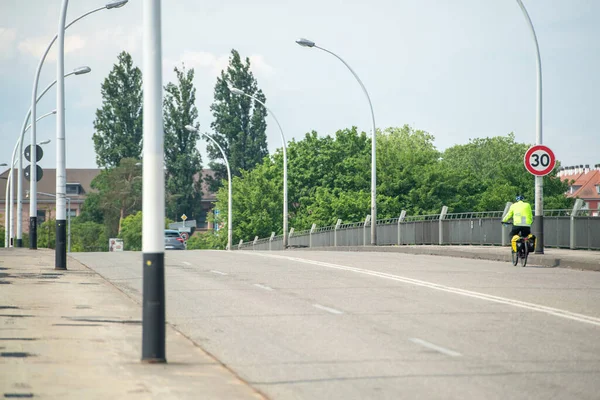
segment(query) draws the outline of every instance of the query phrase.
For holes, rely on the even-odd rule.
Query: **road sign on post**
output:
[[[36,162],[38,162],[42,159],[43,155],[43,150],[40,145],[36,145]],[[27,161],[31,161],[31,145],[27,145],[24,151],[24,155]]]
[[[43,172],[42,168],[38,165],[36,165],[36,172],[37,170],[36,177],[36,181],[40,181],[41,180],[43,176]],[[24,175],[27,180],[30,181],[31,175],[31,165],[29,165],[25,167],[24,171]]]
[[[554,169],[556,161],[554,153],[547,146],[541,145],[536,145],[529,148],[525,154],[524,159],[524,164],[527,170],[532,174],[536,176],[544,176],[550,173]]]

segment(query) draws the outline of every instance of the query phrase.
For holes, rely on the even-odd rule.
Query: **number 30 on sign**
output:
[[[526,153],[524,159],[524,163],[527,170],[532,174],[536,176],[544,176],[550,173],[554,169],[556,161],[554,153],[547,146],[541,145],[536,145],[529,148]]]

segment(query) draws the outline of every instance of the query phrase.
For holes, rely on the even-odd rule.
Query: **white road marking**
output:
[[[450,356],[455,357],[459,357],[462,355],[459,353],[445,348],[426,341],[418,338],[410,338],[409,340],[414,343],[418,344],[425,347]]]
[[[190,263],[185,261],[181,262],[185,265],[189,266],[193,265]]]
[[[229,274],[220,271],[214,270],[209,271],[216,274],[224,275],[228,275]]]
[[[257,283],[253,285],[263,289],[270,291],[271,291],[274,289],[268,286],[262,285]]]
[[[537,304],[486,294],[443,285],[386,273],[370,270],[323,262],[304,259],[293,257],[274,255],[255,252],[246,252],[250,254],[267,257],[284,259],[336,269],[348,271],[397,281],[405,283],[460,295],[479,299],[536,311],[563,318],[594,325],[600,327],[600,318],[595,317]]]
[[[314,307],[328,312],[334,314],[343,314],[343,312],[335,309],[324,306],[317,304],[313,304]]]

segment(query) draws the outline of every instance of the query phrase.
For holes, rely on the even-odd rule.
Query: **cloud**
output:
[[[24,54],[30,55],[36,58],[40,58],[48,46],[49,42],[47,37],[36,37],[23,40],[18,44],[19,51]],[[86,41],[81,35],[69,35],[65,37],[65,44],[64,46],[65,54],[72,53],[85,47]],[[56,45],[54,45],[49,53],[47,57],[47,61],[54,61],[57,59],[56,52]]]
[[[179,66],[183,62],[187,67],[197,69],[207,69],[215,76],[219,75],[222,70],[226,69],[229,63],[229,54],[218,55],[208,52],[199,52],[186,50],[182,55],[178,61],[169,60],[165,60],[164,65],[165,70],[171,69],[175,66]],[[267,63],[264,56],[256,54],[250,56],[251,70],[258,75],[268,76],[274,74],[274,69],[271,65]]]
[[[14,45],[16,38],[16,30],[9,28],[4,28],[0,27],[0,58],[11,58],[13,53]]]

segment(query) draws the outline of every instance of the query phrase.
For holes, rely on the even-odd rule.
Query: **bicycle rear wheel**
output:
[[[512,248],[511,251],[511,260],[513,265],[516,266],[518,263],[518,258],[519,260],[518,253],[513,251],[512,252]]]
[[[522,251],[522,255],[521,253],[520,258],[521,267],[525,267],[527,263],[528,255],[528,249],[525,245]]]

